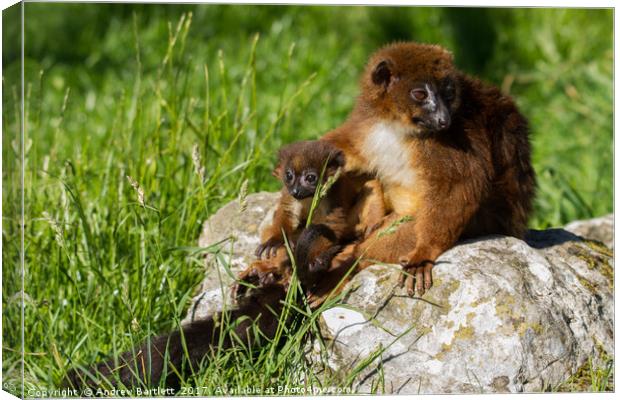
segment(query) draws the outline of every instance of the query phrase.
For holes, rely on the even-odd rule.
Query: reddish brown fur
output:
[[[322,137],[343,151],[346,159],[346,171],[376,174],[384,189],[387,208],[393,212],[392,219],[407,215],[414,219],[400,226],[395,234],[377,238],[373,236],[361,244],[357,253],[365,252],[365,257],[391,263],[400,262],[407,268],[412,268],[417,278],[417,290],[422,292],[431,285],[430,267],[437,257],[453,245],[459,238],[489,234],[503,234],[522,237],[525,232],[534,194],[535,178],[531,164],[527,122],[510,98],[501,94],[498,89],[460,72],[453,67],[451,54],[440,47],[413,43],[396,43],[379,50],[371,57],[360,83],[361,93],[347,122]],[[448,76],[456,83],[456,97],[450,106],[451,124],[447,130],[428,134],[410,123],[418,112],[408,95],[411,85],[418,81],[440,82]],[[396,141],[404,153],[404,172],[388,168],[389,161],[380,152],[368,150],[380,123],[388,125],[391,132],[402,127],[403,133],[398,139],[385,132],[378,138]],[[382,62],[391,69],[389,84],[380,84],[386,73],[377,68]]]

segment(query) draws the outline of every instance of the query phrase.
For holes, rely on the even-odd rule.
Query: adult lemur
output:
[[[360,83],[361,91],[351,115],[343,125],[322,137],[342,150],[346,160],[346,171],[374,173],[383,186],[387,210],[392,212],[391,219],[407,215],[412,217],[411,221],[402,224],[394,234],[380,237],[375,233],[360,246],[358,252],[366,258],[391,263],[399,262],[409,273],[406,282],[409,294],[414,294],[414,283],[420,295],[432,285],[431,270],[434,261],[460,238],[496,233],[521,237],[525,231],[535,189],[535,174],[530,162],[530,148],[527,122],[511,99],[497,89],[459,71],[454,67],[451,53],[438,46],[413,43],[395,43],[379,50],[371,57]]]

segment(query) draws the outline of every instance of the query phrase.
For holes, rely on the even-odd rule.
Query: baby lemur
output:
[[[450,53],[439,46],[414,43],[395,43],[381,49],[371,56],[360,82],[360,94],[347,122],[322,137],[342,151],[346,159],[345,171],[374,174],[381,183],[391,220],[411,216],[411,220],[399,226],[394,234],[381,237],[373,235],[357,247],[367,257],[389,263],[400,263],[409,274],[405,284],[410,294],[414,294],[414,279],[417,291],[421,294],[432,285],[431,271],[434,261],[460,238],[492,234],[503,234],[522,237],[525,232],[535,190],[535,174],[531,164],[527,120],[521,115],[512,99],[494,87],[456,70]]]
[[[281,180],[283,185],[280,198],[271,224],[261,234],[261,243],[255,251],[259,259],[255,261],[239,275],[237,285],[233,286],[233,297],[243,296],[248,284],[261,286],[278,282],[286,287],[290,279],[292,263],[283,245],[285,236],[294,253],[299,280],[304,283],[309,303],[313,307],[321,304],[330,293],[334,293],[344,282],[343,278],[353,263],[351,250],[340,252],[345,244],[354,248],[357,241],[361,240],[380,224],[385,214],[382,189],[378,181],[366,175],[353,173],[339,174],[345,162],[342,152],[325,141],[301,141],[283,147],[278,153],[278,162],[272,174]],[[311,217],[311,223],[306,227],[312,204],[321,176],[323,185],[331,180],[331,185],[322,196]],[[337,263],[339,267],[331,271],[332,260],[337,254],[342,259],[347,259],[348,263]],[[268,259],[260,259],[264,252]]]
[[[370,180],[368,176],[357,174],[345,174],[334,176],[345,163],[343,153],[326,141],[300,141],[285,146],[278,152],[278,162],[273,172],[283,183],[280,200],[275,211],[272,224],[261,233],[261,243],[255,252],[259,258],[265,253],[268,257],[273,256],[284,243],[284,234],[295,249],[296,261],[306,263],[312,268],[321,266],[326,267],[341,245],[361,237],[379,223],[385,214],[381,187],[377,180]],[[321,177],[323,185],[331,178],[337,178],[320,201],[314,211],[311,220],[312,224],[304,230],[314,196]]]
[[[314,195],[322,174],[323,184],[339,170],[344,164],[343,153],[329,143],[316,141],[301,141],[282,147],[278,153],[278,162],[272,173],[276,177],[282,181],[283,185],[279,202],[274,214],[272,224],[261,233],[261,243],[256,250],[256,257],[261,258],[264,252],[267,258],[275,255],[278,249],[284,245],[285,237],[293,246],[296,242],[296,237],[306,223]],[[332,195],[320,203],[314,214],[314,220],[331,217],[331,221],[339,232],[342,228],[341,223],[344,218],[340,205],[344,202]]]

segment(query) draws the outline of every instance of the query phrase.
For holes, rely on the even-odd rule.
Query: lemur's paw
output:
[[[267,259],[275,256],[279,248],[283,246],[284,242],[278,238],[271,238],[266,241],[258,246],[255,252],[256,257],[261,260],[263,253]]]
[[[433,263],[426,261],[419,264],[411,265],[409,257],[403,257],[399,261],[403,269],[400,276],[399,282],[401,286],[405,285],[408,295],[413,297],[417,291],[418,296],[421,296],[432,287],[432,273]]]

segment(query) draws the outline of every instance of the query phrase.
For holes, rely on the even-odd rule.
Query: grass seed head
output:
[[[334,175],[330,176],[326,181],[324,185],[321,186],[319,197],[322,198],[326,196],[329,190],[339,178],[342,172],[342,168],[338,168]]]
[[[241,185],[239,193],[239,210],[242,214],[247,209],[247,205],[248,185],[248,179],[245,179]]]
[[[138,203],[143,207],[145,206],[144,193],[143,189],[139,186],[138,182],[128,175],[125,176],[128,180],[131,186],[133,187],[137,194],[138,198]]]
[[[64,233],[62,228],[58,221],[51,216],[47,211],[43,211],[42,215],[43,215],[44,219],[47,220],[55,234],[55,240],[61,248],[64,248]]]
[[[140,325],[137,319],[135,318],[133,318],[131,322],[131,327],[134,332],[138,332],[140,329]]]
[[[199,147],[196,143],[193,147],[192,152],[192,159],[195,173],[197,174],[200,180],[201,184],[204,183],[205,179],[205,168],[202,164],[201,156],[200,155]]]
[[[379,232],[377,236],[380,237],[393,234],[397,230],[398,226],[399,226],[414,219],[412,217],[407,215],[402,217],[397,220],[393,221],[390,225],[383,230]]]

